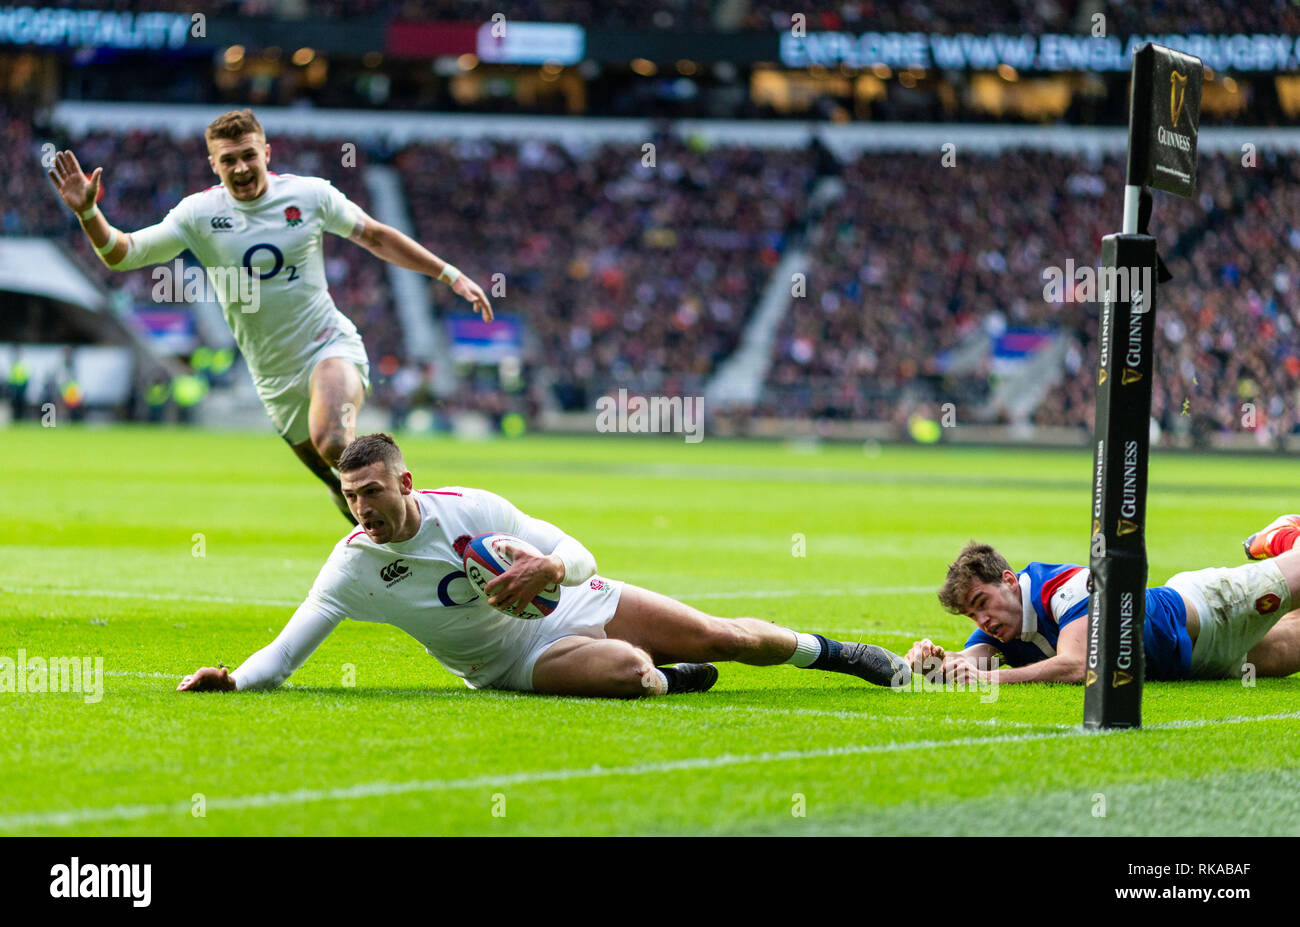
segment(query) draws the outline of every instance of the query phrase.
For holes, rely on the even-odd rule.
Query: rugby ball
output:
[[[507,571],[513,565],[505,546],[512,545],[536,556],[542,556],[541,551],[528,542],[516,536],[502,533],[486,533],[473,538],[464,549],[464,569],[468,581],[486,601],[488,594],[483,589],[491,580]],[[516,605],[512,610],[497,609],[512,617],[528,620],[541,619],[552,613],[559,603],[561,588],[559,583],[552,583],[543,589],[529,602]]]

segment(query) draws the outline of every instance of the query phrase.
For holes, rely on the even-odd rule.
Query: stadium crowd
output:
[[[427,243],[457,242],[458,265],[488,286],[501,273],[506,296],[496,301],[499,312],[521,314],[535,338],[532,372],[546,378],[563,408],[587,408],[600,395],[615,387],[674,395],[697,394],[719,361],[734,350],[745,321],[800,216],[812,170],[805,153],[693,147],[665,136],[654,140],[653,159],[639,144],[606,145],[579,152],[545,142],[478,142],[412,146],[396,155],[420,239]]]
[[[811,257],[805,296],[796,298],[780,329],[759,412],[790,417],[903,421],[919,403],[962,403],[965,420],[1007,421],[1009,413],[988,403],[997,378],[987,360],[963,372],[952,363],[963,345],[1017,327],[1065,335],[1065,375],[1032,414],[1036,424],[1091,427],[1096,310],[1088,303],[1045,299],[1045,269],[1096,264],[1101,237],[1117,227],[1122,161],[1024,150],[991,155],[965,154],[949,169],[929,155],[865,154],[842,166],[838,198],[803,231],[817,160],[809,151],[707,147],[656,137],[653,164],[639,145],[566,148],[547,141],[414,144],[394,154],[420,241],[447,255],[494,293],[497,310],[523,322],[525,368],[510,380],[463,368],[455,407],[532,414],[542,405],[581,410],[618,389],[673,395],[698,395],[722,359],[732,352],[774,267],[796,236],[805,235]],[[1251,427],[1263,440],[1300,429],[1300,181],[1289,159],[1261,152],[1252,166],[1235,157],[1203,154],[1199,197],[1188,201],[1159,194],[1153,227],[1176,282],[1161,293],[1154,414],[1162,427],[1200,436]],[[85,167],[105,165],[105,211],[124,228],[154,223],[183,196],[212,184],[202,141],[123,131],[71,139]],[[431,372],[406,358],[384,266],[356,247],[326,235],[327,271],[336,301],[363,332],[375,371],[376,400],[404,411],[431,400]],[[123,288],[137,305],[151,301],[149,273],[113,274],[103,268],[55,195],[27,196],[44,143],[29,114],[9,108],[0,113],[10,144],[1,154],[4,234],[59,236],[106,285]],[[273,139],[273,169],[325,176],[366,209],[369,200],[360,174],[368,153],[359,149],[357,168],[340,165],[341,140]]]
[[[1046,298],[1044,270],[1074,261],[1076,271],[1099,261],[1101,237],[1117,230],[1123,161],[1013,150],[996,156],[968,156],[962,169],[943,170],[927,158],[871,155],[855,159],[844,171],[845,194],[810,231],[809,297],[795,300],[778,339],[762,410],[774,415],[904,422],[916,407],[951,402],[963,410],[963,418],[1007,422],[1007,411],[986,405],[996,376],[989,360],[961,376],[946,370],[955,350],[969,337],[990,339],[1011,327],[1062,333],[1067,339],[1064,376],[1034,411],[1035,424],[1091,429],[1097,344],[1095,305]],[[1199,197],[1188,201],[1159,194],[1152,226],[1175,280],[1161,292],[1153,415],[1162,428],[1203,438],[1215,432],[1252,429],[1262,442],[1300,430],[1300,332],[1300,200],[1290,159],[1273,154],[1245,167],[1238,156],[1201,156]],[[1002,192],[1014,176],[1015,196]]]

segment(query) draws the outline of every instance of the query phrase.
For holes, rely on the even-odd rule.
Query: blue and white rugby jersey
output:
[[[1054,656],[1061,629],[1074,621],[1087,618],[1089,607],[1088,568],[1073,564],[1048,564],[1032,562],[1019,572],[1022,607],[1022,628],[1020,637],[1005,643],[979,629],[970,634],[965,646],[987,644],[999,651],[1010,666],[1021,666]],[[1171,588],[1164,586],[1146,589],[1143,631],[1146,665],[1145,678],[1156,680],[1184,679],[1189,675],[1192,645],[1186,629],[1186,611],[1181,595]]]

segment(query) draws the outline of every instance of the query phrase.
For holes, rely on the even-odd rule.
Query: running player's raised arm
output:
[[[481,287],[453,265],[439,257],[400,231],[375,220],[330,185],[326,200],[327,230],[350,239],[380,258],[399,267],[415,271],[449,284],[454,292],[470,302],[485,321],[491,321],[494,315],[490,302]]]
[[[106,266],[114,270],[125,271],[171,260],[187,247],[176,212],[172,210],[162,222],[133,233],[122,232],[111,225],[96,204],[99,197],[102,167],[98,168],[87,178],[72,151],[57,152],[48,174],[56,186],[62,199],[79,217],[83,230]]]

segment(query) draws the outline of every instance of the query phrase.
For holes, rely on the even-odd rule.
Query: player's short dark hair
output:
[[[205,140],[210,143],[213,139],[237,140],[250,133],[261,135],[265,140],[266,134],[251,109],[246,109],[230,111],[218,117],[205,129]]]
[[[384,433],[374,433],[355,437],[345,448],[336,465],[340,473],[354,471],[378,462],[383,462],[391,472],[400,474],[405,468],[402,453],[391,436]]]
[[[1011,569],[1007,560],[992,546],[972,540],[965,545],[954,562],[949,565],[944,584],[938,592],[939,601],[946,610],[955,614],[963,614],[967,605],[967,598],[971,586],[980,583],[992,583],[1000,581],[1004,572]]]

